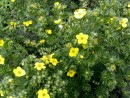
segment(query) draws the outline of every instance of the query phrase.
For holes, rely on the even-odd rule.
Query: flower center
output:
[[[18,70],[18,74],[21,74],[23,72],[19,71]]]

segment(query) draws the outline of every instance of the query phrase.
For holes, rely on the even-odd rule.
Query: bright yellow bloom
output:
[[[15,0],[10,0],[11,2],[15,2]]]
[[[32,24],[32,20],[29,20],[28,23],[31,24]]]
[[[20,77],[26,75],[26,74],[25,70],[20,67],[18,67],[14,69],[13,72],[14,73],[16,77]]]
[[[47,56],[42,56],[41,60],[46,61],[44,60],[48,60]]]
[[[127,26],[128,19],[126,18],[122,18],[119,22],[120,25],[124,28],[128,27]]]
[[[45,43],[45,40],[43,39],[38,42],[41,44]]]
[[[78,44],[87,44],[88,40],[88,35],[87,34],[79,33],[80,34],[76,35],[76,37],[78,40]]]
[[[77,73],[73,70],[70,70],[67,72],[67,76],[71,77],[75,77],[73,76]]]
[[[0,46],[3,46],[4,44],[4,40],[0,39]]]
[[[34,69],[35,67],[37,70],[41,70],[46,68],[45,64],[43,63],[36,62],[35,65]]]
[[[42,58],[39,58],[44,61],[45,61],[45,64],[48,64],[49,62],[49,58],[46,56],[42,56]]]
[[[75,18],[79,19],[83,18],[86,14],[87,10],[86,12],[86,9],[77,9],[76,11],[75,9],[74,16]]]
[[[56,20],[54,22],[55,24],[59,24],[63,21],[60,19]]]
[[[52,65],[56,66],[58,62],[56,58],[50,58],[49,60],[51,64],[52,62]]]
[[[16,28],[16,22],[10,22],[10,25],[14,28]]]
[[[45,29],[46,33],[51,34],[52,34],[52,30],[51,29],[47,29],[46,31]]]
[[[28,26],[32,24],[32,20],[28,20],[30,21],[23,22],[23,25]]]
[[[0,96],[4,96],[4,94],[2,90],[0,90]]]
[[[48,93],[47,89],[42,89],[44,90],[40,90],[36,93],[38,93],[38,98],[50,98],[49,94]]]
[[[47,58],[51,59],[54,55],[54,53],[53,53],[47,56],[49,57]]]
[[[130,3],[128,3],[128,8],[130,8]]]
[[[49,54],[51,55],[45,56],[45,55],[41,57],[43,58],[39,58],[44,61],[45,61],[45,62],[47,65],[50,61],[51,59],[51,63],[54,65],[56,65],[58,62],[53,58],[52,58],[54,54]],[[57,62],[57,63],[56,64],[56,62]]]
[[[72,47],[70,50],[69,55],[71,57],[73,57],[77,56],[77,55],[79,51],[79,49],[77,48]]]
[[[59,2],[55,2],[54,4],[54,8],[60,9],[61,8],[61,4]]]
[[[0,64],[2,64],[3,65],[5,60],[0,54]]]

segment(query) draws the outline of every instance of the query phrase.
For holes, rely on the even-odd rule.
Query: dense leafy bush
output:
[[[0,0],[0,94],[1,98],[69,98],[129,98],[130,94],[129,84],[130,76],[130,31],[130,4],[129,0]]]

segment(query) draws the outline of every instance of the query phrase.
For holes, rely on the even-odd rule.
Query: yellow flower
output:
[[[26,75],[25,69],[24,71],[21,67],[18,67],[14,69],[13,72],[14,73],[16,77],[20,77]]]
[[[15,0],[10,0],[11,2],[15,2]]]
[[[80,55],[80,58],[83,59],[85,57],[82,55]]]
[[[79,49],[77,48],[71,47],[69,54],[70,57],[73,57],[77,56],[77,55],[79,51]]]
[[[4,94],[2,90],[0,90],[0,96],[4,96]]]
[[[63,21],[60,19],[56,20],[54,22],[55,24],[59,24]]]
[[[87,34],[79,33],[80,34],[76,35],[76,37],[78,40],[78,44],[87,44],[88,40],[88,35]]]
[[[116,67],[113,63],[110,67],[110,68],[113,72],[116,68]]]
[[[16,22],[10,22],[10,24],[14,29],[16,26]]]
[[[32,24],[32,20],[30,20],[26,22],[30,23],[28,24]]]
[[[72,47],[72,43],[67,43],[66,46],[67,47],[69,48]]]
[[[38,98],[50,98],[49,93],[48,95],[48,90],[46,89],[42,89],[44,90],[38,90],[37,94],[38,92]]]
[[[47,58],[51,59],[54,55],[54,53],[53,53],[47,56],[49,57]]]
[[[77,9],[76,11],[75,9],[74,16],[75,18],[79,19],[83,18],[86,14],[86,9]]]
[[[0,64],[2,64],[3,65],[5,60],[0,54]]]
[[[54,8],[60,9],[61,8],[61,4],[59,2],[55,2],[54,4]]]
[[[67,72],[67,76],[71,77],[75,77],[73,76],[77,73],[73,70],[70,70]]]
[[[28,26],[32,24],[32,20],[28,20],[30,21],[23,22],[23,25]]]
[[[52,63],[54,58],[52,60],[52,58],[54,54],[49,54],[51,55],[45,56],[46,55],[42,56],[41,60],[45,61],[45,62],[47,65],[50,61],[50,59]],[[57,60],[53,61],[55,62]],[[54,63],[52,64],[56,65]]]
[[[43,63],[36,62],[35,65],[34,69],[35,67],[37,70],[41,70],[46,68],[45,64]]]
[[[46,31],[45,29],[46,33],[51,34],[52,34],[52,30],[51,29],[47,29]]]
[[[47,56],[42,56],[41,60],[46,61],[44,60],[48,60]]]
[[[0,39],[0,46],[3,46],[4,44],[4,40]]]
[[[45,43],[45,40],[43,39],[38,42],[41,44]]]
[[[52,62],[52,65],[56,66],[58,62],[56,58],[50,58],[49,60],[51,64]]]
[[[122,18],[119,22],[120,25],[124,28],[128,27],[127,26],[128,19],[126,18]]]
[[[130,8],[130,3],[128,3],[128,8]]]

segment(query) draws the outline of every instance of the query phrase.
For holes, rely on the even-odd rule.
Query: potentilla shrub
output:
[[[0,0],[0,97],[3,98],[129,98],[130,94],[130,70],[130,24],[130,4],[129,0]]]

